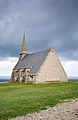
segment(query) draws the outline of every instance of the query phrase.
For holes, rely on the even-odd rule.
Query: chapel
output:
[[[43,83],[60,82],[68,82],[66,73],[56,53],[54,49],[52,48],[40,51],[39,51],[32,53],[28,53],[27,49],[26,48],[26,42],[25,35],[24,33],[22,44],[22,49],[19,55],[19,58],[17,63],[13,69],[11,77],[11,81],[14,82],[19,82],[32,83],[36,84]]]

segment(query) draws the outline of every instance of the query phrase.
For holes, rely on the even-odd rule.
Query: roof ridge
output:
[[[47,51],[49,51],[51,48],[43,50],[40,51],[32,52],[27,55],[29,55],[42,52]]]

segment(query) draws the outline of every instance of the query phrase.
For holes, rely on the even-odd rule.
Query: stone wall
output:
[[[67,82],[68,80],[67,81],[67,76],[58,58],[54,50],[52,48],[46,57],[45,61],[43,62],[41,67],[40,68],[36,77],[36,83],[41,83],[56,82]]]

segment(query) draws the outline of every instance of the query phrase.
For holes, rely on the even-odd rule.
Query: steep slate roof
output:
[[[22,61],[18,62],[14,69],[27,68],[28,68],[32,67],[29,73],[29,75],[35,75],[38,71],[41,65],[45,59],[50,49],[42,51],[29,54],[25,55],[25,56]]]

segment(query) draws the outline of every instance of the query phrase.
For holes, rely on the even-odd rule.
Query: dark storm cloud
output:
[[[0,0],[0,56],[17,56],[19,53],[21,49],[21,48],[22,37],[25,30],[26,35],[27,49],[29,52],[34,51],[46,49],[51,47],[55,48],[56,51],[59,55],[64,57],[68,59],[78,59],[78,15],[78,0],[32,0],[34,1],[30,0]]]

